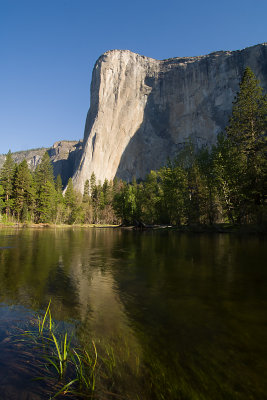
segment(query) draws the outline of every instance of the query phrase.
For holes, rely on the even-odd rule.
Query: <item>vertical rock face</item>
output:
[[[88,114],[85,129],[82,155],[73,178],[75,187],[82,192],[85,180],[90,178],[92,172],[96,173],[96,178],[102,181],[106,178],[112,180],[115,176],[130,181],[132,177],[143,178],[152,169],[157,169],[165,163],[168,157],[172,158],[189,138],[198,145],[215,143],[218,132],[225,128],[232,109],[232,103],[245,67],[250,65],[265,91],[267,90],[267,44],[265,43],[239,51],[221,51],[198,57],[176,58],[160,61],[138,55],[129,51],[112,50],[102,55],[95,64],[91,86],[91,105]]]
[[[48,149],[48,153],[50,157],[53,167],[54,174],[55,178],[59,175],[61,176],[63,187],[67,185],[68,179],[72,176],[75,169],[75,163],[80,159],[82,148],[82,142],[72,141],[68,141],[62,140],[54,143],[52,147]]]

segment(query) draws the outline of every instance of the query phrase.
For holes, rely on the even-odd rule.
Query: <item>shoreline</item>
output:
[[[237,225],[222,223],[224,224],[204,225],[200,224],[192,225],[172,226],[167,224],[163,225],[144,225],[141,227],[137,227],[133,225],[123,225],[101,224],[75,224],[71,225],[65,224],[59,224],[41,223],[37,224],[31,223],[4,223],[0,222],[0,229],[10,228],[15,229],[46,229],[50,228],[57,229],[81,228],[86,229],[101,229],[105,228],[114,229],[131,230],[143,232],[148,231],[171,231],[181,233],[208,233],[213,234],[218,233],[251,234],[258,234],[267,235],[267,225]]]

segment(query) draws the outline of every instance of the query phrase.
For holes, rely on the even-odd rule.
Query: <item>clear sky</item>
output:
[[[182,0],[160,0],[110,1],[72,0],[0,0],[0,153],[38,147],[50,147],[54,142],[62,139],[77,140],[83,137],[84,124],[90,101],[90,85],[92,69],[97,58],[104,52],[111,49],[127,49],[151,57],[159,59],[207,54],[217,50],[236,50],[267,41],[267,0]]]

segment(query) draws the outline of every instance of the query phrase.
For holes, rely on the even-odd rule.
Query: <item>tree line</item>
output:
[[[169,160],[165,166],[156,171],[151,171],[143,181],[137,182],[134,178],[130,184],[117,179],[111,181],[97,182],[94,174],[85,182],[83,194],[74,190],[71,177],[63,196],[61,177],[54,179],[52,166],[47,152],[43,157],[42,161],[34,173],[29,170],[26,160],[18,165],[14,164],[10,151],[0,172],[0,212],[5,220],[30,221],[37,223],[73,224],[77,223],[98,224],[137,223],[141,221],[146,224],[172,224],[170,225],[229,223],[238,224],[263,223],[267,220],[266,201],[267,185],[266,170],[267,98],[250,68],[246,68],[235,99],[229,123],[224,132],[219,134],[215,146],[198,149],[189,140],[174,160]]]

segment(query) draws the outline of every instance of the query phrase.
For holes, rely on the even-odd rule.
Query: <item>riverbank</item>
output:
[[[196,225],[176,227],[171,228],[180,232],[204,233],[226,233],[247,234],[267,234],[267,225],[252,225],[254,224],[246,225],[223,224],[215,224],[213,225]]]
[[[81,228],[85,229],[90,228],[98,229],[103,228],[107,228],[129,230],[147,231],[152,230],[165,230],[178,232],[185,233],[224,233],[247,234],[267,234],[267,225],[258,225],[254,224],[246,225],[237,225],[224,223],[220,224],[207,225],[201,224],[190,225],[174,226],[169,225],[165,224],[157,225],[150,225],[142,224],[142,226],[126,225],[98,224],[71,224],[73,225],[63,224],[39,223],[40,224],[28,223],[23,223],[9,222],[7,223],[0,223],[0,229],[4,228],[31,229],[42,229],[49,228],[58,229]]]
[[[183,233],[224,233],[247,234],[267,234],[267,225],[244,225],[222,224],[206,225],[198,224],[200,225],[184,225],[180,226],[160,225],[145,225],[141,227],[131,226],[120,226],[120,228],[125,229],[130,229],[143,231],[154,230],[162,230],[173,231]]]
[[[41,223],[36,224],[32,223],[21,223],[10,222],[6,223],[0,223],[0,229],[3,228],[12,228],[25,229],[29,228],[34,229],[39,229],[52,228],[56,229],[61,228],[59,229],[70,228],[117,228],[121,226],[119,225],[103,224],[71,224],[73,225],[67,224],[63,224]]]

